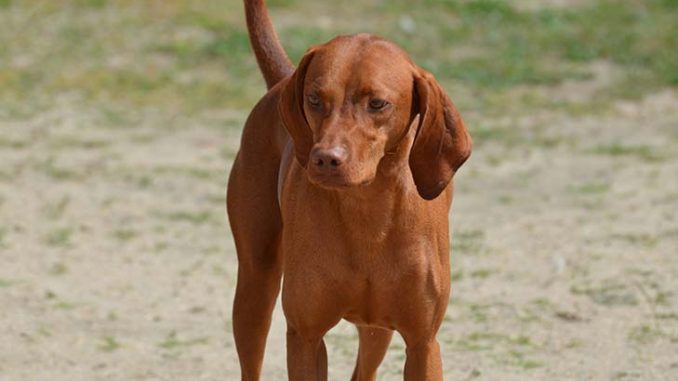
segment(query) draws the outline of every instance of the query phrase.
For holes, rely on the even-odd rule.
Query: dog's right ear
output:
[[[312,133],[304,112],[304,83],[308,67],[314,55],[314,50],[312,47],[303,57],[297,69],[287,81],[282,91],[278,109],[282,122],[292,138],[294,143],[296,157],[302,167],[306,167],[311,149],[313,144],[313,138]]]
[[[472,140],[456,107],[432,75],[424,70],[418,69],[414,79],[414,111],[420,114],[420,122],[410,155],[409,163],[415,184],[421,197],[427,200],[431,200],[437,197],[447,186],[458,169],[470,156],[472,148]]]

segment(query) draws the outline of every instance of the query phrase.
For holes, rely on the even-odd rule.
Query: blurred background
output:
[[[447,380],[678,380],[678,72],[678,0],[371,0],[351,1],[269,0],[271,15],[285,47],[295,63],[309,45],[321,43],[338,34],[371,31],[403,46],[418,64],[434,73],[460,109],[476,143],[473,155],[456,178],[452,250],[453,292],[440,336]],[[239,368],[231,334],[231,306],[236,274],[235,254],[225,214],[224,197],[229,169],[237,149],[244,119],[266,89],[249,47],[241,0],[0,0],[0,380],[239,380]],[[349,379],[357,349],[355,329],[342,323],[327,335],[331,379]],[[278,309],[269,338],[264,380],[286,380],[284,319]],[[380,374],[380,380],[401,380],[404,357],[403,341],[396,337]]]

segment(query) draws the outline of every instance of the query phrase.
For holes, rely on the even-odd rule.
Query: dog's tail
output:
[[[292,74],[295,69],[292,63],[284,50],[274,29],[266,8],[265,0],[244,0],[248,31],[251,44],[257,59],[258,64],[269,89],[283,79]]]

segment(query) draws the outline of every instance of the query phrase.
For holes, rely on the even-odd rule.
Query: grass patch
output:
[[[476,332],[466,336],[463,338],[452,343],[453,346],[462,351],[479,352],[492,352],[492,358],[498,363],[526,370],[537,368],[543,366],[542,363],[529,358],[529,354],[539,347],[533,342],[529,336],[521,335],[508,335],[500,333],[490,332]]]
[[[495,141],[510,146],[518,145],[523,139],[519,131],[513,128],[483,125],[471,129],[471,133],[475,142],[481,144]]]
[[[159,242],[157,242],[153,244],[152,251],[155,253],[161,253],[165,251],[168,247],[168,243],[163,241]]]
[[[480,269],[474,271],[470,273],[471,278],[485,279],[489,277],[494,273],[497,271],[490,269]]]
[[[111,336],[107,336],[102,338],[100,343],[97,348],[101,351],[103,352],[107,352],[108,353],[113,352],[121,348],[121,344],[117,341],[117,339]]]
[[[27,147],[29,142],[25,140],[14,139],[6,137],[0,137],[0,148],[7,149],[21,149]]]
[[[213,221],[212,214],[208,211],[200,211],[196,212],[184,211],[177,211],[161,215],[161,217],[167,219],[171,221],[186,222],[196,225],[201,225]]]
[[[56,309],[67,310],[72,310],[78,307],[78,305],[74,303],[65,302],[65,301],[59,299],[59,297],[53,291],[49,290],[48,289],[45,293],[45,298],[53,303],[53,305]]]
[[[164,349],[173,349],[184,348],[193,346],[198,345],[204,345],[209,342],[209,338],[205,337],[190,339],[182,340],[178,338],[176,332],[172,331],[167,336],[163,341],[158,344],[158,346]]]
[[[66,274],[68,272],[68,268],[65,264],[61,263],[55,263],[57,264],[52,265],[49,270],[49,274],[54,276],[58,276]]]
[[[573,146],[577,143],[570,137],[555,135],[542,128],[518,128],[519,122],[516,121],[507,126],[490,125],[484,124],[476,127],[472,127],[470,132],[473,137],[475,143],[479,144],[494,143],[500,144],[509,148],[520,146],[538,147],[548,149],[563,145]],[[502,161],[495,158],[490,158],[490,163],[495,165]]]
[[[638,298],[634,292],[629,289],[629,287],[624,284],[609,280],[597,285],[576,285],[571,287],[570,290],[574,295],[587,295],[594,303],[606,306],[636,306],[639,302]]]
[[[478,332],[468,335],[457,343],[463,348],[467,348],[473,351],[482,350],[488,350],[493,348],[499,344],[506,344],[524,347],[533,347],[534,345],[529,337],[523,335],[513,336],[497,333]]]
[[[678,321],[678,313],[658,313],[656,316],[657,319],[664,320],[669,320]]]
[[[567,322],[580,322],[584,320],[579,314],[569,311],[564,311],[560,310],[562,311],[556,311],[554,314],[557,318]]]
[[[491,305],[471,304],[468,307],[468,312],[472,320],[476,322],[484,322],[488,320],[489,311],[492,307]]]
[[[54,304],[54,306],[55,308],[63,310],[72,310],[78,307],[78,305],[74,303],[64,302],[65,301],[61,301]]]
[[[127,228],[119,228],[121,229],[116,229],[113,234],[116,239],[122,242],[126,242],[130,241],[138,236],[138,232],[136,230]]]
[[[5,169],[0,169],[0,182],[10,182],[14,180],[17,176],[19,172],[18,168],[16,166],[15,168],[4,170]]]
[[[660,237],[657,235],[645,233],[627,233],[623,234],[614,234],[610,236],[610,238],[624,241],[630,244],[647,248],[653,248],[660,242]]]
[[[61,167],[56,164],[54,158],[49,159],[37,164],[37,170],[43,173],[49,177],[54,180],[61,181],[73,181],[82,179],[84,175],[71,169]]]
[[[510,350],[507,354],[500,356],[496,356],[498,361],[507,365],[525,370],[529,370],[543,367],[545,365],[543,363],[529,358],[525,353],[514,350]]]
[[[452,246],[452,252],[460,253],[466,255],[477,255],[482,253],[484,245],[485,233],[480,230],[471,230],[467,231],[461,231],[453,233]]]
[[[578,73],[560,69],[552,71],[546,70],[549,57],[574,63],[598,60],[609,60],[631,72],[643,72],[650,81],[644,85],[678,85],[678,38],[674,30],[676,6],[673,1],[655,0],[639,2],[630,2],[622,0],[610,0],[594,1],[582,7],[547,8],[536,11],[519,11],[513,8],[508,1],[476,0],[467,2],[453,1],[442,1],[443,5],[461,18],[458,28],[452,30],[462,33],[471,27],[471,37],[486,46],[496,48],[485,61],[476,62],[480,72],[488,74],[472,81],[482,85],[499,86],[508,84],[549,82],[560,79],[576,77]],[[488,78],[495,78],[494,83],[484,83]],[[498,61],[501,69],[497,71],[494,66]]]
[[[291,6],[296,4],[299,2],[296,0],[267,0],[267,5],[271,8],[282,8]]]
[[[611,143],[613,144],[598,145],[590,151],[595,154],[616,157],[631,157],[643,160],[643,161],[654,162],[663,160],[664,156],[657,152],[657,150],[647,145],[625,145],[617,143]]]
[[[585,184],[571,187],[570,189],[573,193],[585,195],[594,195],[603,194],[608,193],[611,187],[609,183],[601,182],[593,182]]]
[[[62,197],[57,201],[52,203],[48,203],[44,208],[44,213],[46,217],[52,220],[57,220],[61,218],[65,212],[70,202],[70,197],[66,195]]]
[[[7,235],[7,228],[5,227],[0,227],[0,248],[2,248],[6,247],[5,239]]]
[[[515,86],[551,86],[566,80],[588,80],[593,75],[588,66],[594,61],[607,61],[620,70],[620,79],[604,90],[609,98],[641,96],[666,86],[678,86],[678,34],[674,33],[676,5],[674,1],[660,0],[634,1],[614,0],[592,1],[583,6],[526,10],[516,8],[512,2],[501,0],[425,0],[414,5],[407,0],[354,3],[341,2],[322,6],[299,0],[274,0],[269,3],[274,23],[294,63],[312,45],[324,42],[339,34],[368,32],[388,37],[409,51],[415,61],[445,82],[451,80],[474,92],[464,109],[483,109],[488,98],[494,94],[509,94]],[[76,94],[82,98],[124,110],[116,119],[127,119],[126,105],[161,108],[181,114],[223,108],[249,109],[265,89],[249,45],[241,2],[234,0],[206,0],[195,6],[183,1],[170,0],[154,5],[98,0],[80,0],[37,7],[32,3],[1,0],[0,7],[12,7],[12,14],[34,21],[35,28],[25,28],[7,14],[0,14],[0,24],[10,31],[21,29],[20,38],[8,39],[0,50],[0,57],[29,57],[17,64],[12,60],[0,60],[0,99],[9,100],[7,110],[26,104],[50,104],[61,94]],[[332,16],[332,23],[308,23],[306,11]],[[519,101],[521,107],[544,107]],[[92,142],[92,148],[106,142]]]
[[[192,167],[190,166],[158,166],[149,170],[154,175],[162,174],[174,176],[180,175],[202,180],[221,179],[225,173],[219,170],[218,171],[205,169],[199,166]]]
[[[669,331],[660,326],[653,326],[645,324],[632,328],[629,332],[627,338],[630,342],[643,345],[646,344],[650,344],[658,340],[667,340],[673,342],[678,342],[678,331]]]
[[[56,228],[46,234],[44,241],[48,246],[57,247],[68,247],[72,246],[72,242],[73,228],[64,227],[60,228]]]
[[[57,150],[80,149],[91,149],[91,150],[104,148],[111,145],[111,141],[92,139],[82,139],[77,137],[71,136],[63,136],[50,139],[49,143],[49,147]]]
[[[439,76],[446,78],[451,78],[471,84],[475,87],[481,87],[493,89],[503,89],[518,85],[555,85],[566,79],[586,79],[590,77],[585,72],[565,69],[548,69],[549,65],[545,64],[543,66],[537,65],[537,61],[524,59],[524,53],[519,48],[514,51],[507,52],[505,56],[492,60],[485,58],[469,58],[444,64],[435,69]]]

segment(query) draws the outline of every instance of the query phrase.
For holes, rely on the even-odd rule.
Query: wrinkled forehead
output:
[[[400,94],[409,92],[412,87],[413,66],[407,55],[399,48],[391,43],[369,35],[338,37],[317,49],[307,71],[305,85],[306,89],[312,89],[323,92],[333,92],[338,90],[365,93],[375,93],[379,94],[388,93]]]

